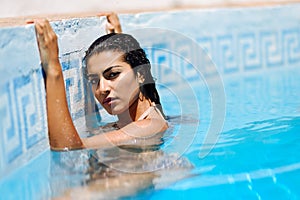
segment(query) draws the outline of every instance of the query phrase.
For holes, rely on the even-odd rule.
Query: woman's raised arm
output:
[[[39,20],[35,22],[36,36],[40,54],[41,64],[46,76],[45,82],[46,92],[47,117],[48,123],[48,131],[49,135],[50,145],[53,150],[59,150],[76,149],[83,148],[83,144],[76,130],[71,117],[67,104],[65,88],[63,75],[61,65],[59,61],[58,54],[59,50],[58,49],[57,36],[54,32],[48,20]]]

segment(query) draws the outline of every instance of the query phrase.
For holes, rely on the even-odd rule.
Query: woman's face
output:
[[[131,104],[137,100],[139,93],[139,85],[133,70],[129,64],[123,61],[123,53],[115,51],[106,51],[96,54],[90,57],[87,62],[88,75],[88,79],[92,86],[92,90],[95,96],[100,103],[106,110],[110,114],[117,115],[122,113],[128,109]]]

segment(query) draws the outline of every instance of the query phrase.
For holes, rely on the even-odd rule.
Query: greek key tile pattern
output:
[[[148,46],[145,50],[152,64],[152,71],[158,80],[164,79],[165,84],[170,85],[179,84],[169,76],[170,70],[174,70],[188,80],[192,81],[200,78],[194,68],[200,69],[204,76],[214,76],[218,70],[222,77],[228,74],[232,74],[250,71],[286,67],[300,63],[300,27],[292,27],[287,29],[277,30],[261,30],[253,32],[243,32],[201,36],[194,38],[203,51],[200,52],[194,49],[187,43],[183,41],[177,41],[175,37],[163,42],[159,41],[157,44],[154,40],[151,46],[148,41]]]
[[[61,61],[62,65],[63,73],[65,80],[66,92],[67,100],[73,121],[79,118],[84,116],[84,99],[83,101],[84,93],[84,88],[83,84],[84,82],[83,80],[82,69],[80,52],[72,52],[62,56]]]
[[[227,34],[211,37],[207,36],[203,37],[198,37],[197,40],[200,46],[204,48],[204,49],[212,59],[219,71],[222,75],[252,70],[257,70],[266,68],[281,67],[298,64],[300,60],[300,27],[292,27],[287,29],[277,30],[262,30],[254,32],[243,32],[232,34]]]
[[[44,84],[43,74],[41,68],[37,70],[32,70],[29,74],[20,76],[0,86],[0,127],[1,131],[0,138],[0,172],[14,161],[19,158],[25,155],[27,151],[43,140],[47,138],[47,131],[46,104]],[[81,57],[78,57],[78,52],[73,52],[61,57],[63,71],[65,79],[65,83],[68,103],[72,118],[75,120],[85,116],[84,97],[85,89],[83,85],[83,80],[81,64]]]
[[[22,154],[26,153],[27,150],[31,148],[40,141],[46,138],[47,132],[45,109],[45,98],[44,87],[41,70],[35,70],[27,75],[18,77],[1,86],[0,91],[0,116],[1,138],[0,142],[1,150],[0,152],[1,156],[1,166],[2,168],[13,161]]]
[[[145,50],[152,64],[153,75],[159,80],[164,80],[165,85],[173,85],[180,84],[171,73],[173,69],[186,80],[192,82],[199,78],[199,71],[195,70],[195,64],[204,76],[214,76],[217,71],[223,76],[245,72],[278,68],[282,68],[287,66],[300,64],[300,26],[296,25],[281,25],[283,26],[274,28],[266,26],[260,29],[231,31],[229,28],[223,32],[207,32],[204,34],[200,30],[198,35],[194,34],[193,40],[204,50],[200,53],[186,42],[170,38],[164,41],[147,41],[148,46]],[[38,69],[22,75],[0,85],[0,172],[16,159],[24,154],[42,140],[47,139],[47,132],[45,94],[42,71]],[[86,83],[82,74],[82,51],[80,50],[62,55],[61,60],[65,80],[67,99],[73,120],[75,120],[85,116],[85,106],[87,90]],[[188,15],[188,11],[183,14]],[[139,42],[143,45],[143,40]]]

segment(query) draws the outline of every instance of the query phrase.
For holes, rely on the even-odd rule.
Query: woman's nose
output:
[[[106,78],[101,78],[99,81],[98,89],[101,94],[109,92],[110,90],[109,80],[104,79]]]

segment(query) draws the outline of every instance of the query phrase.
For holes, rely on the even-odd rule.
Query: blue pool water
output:
[[[180,181],[165,189],[163,189],[152,196],[153,199],[176,198],[181,198],[188,199],[197,197],[205,199],[298,199],[300,196],[300,163],[299,146],[300,132],[300,84],[299,80],[300,70],[296,68],[288,70],[281,70],[257,73],[243,76],[233,77],[227,77],[224,81],[224,86],[226,93],[226,117],[223,131],[220,135],[218,142],[213,148],[208,155],[203,158],[198,157],[201,144],[201,130],[197,135],[193,143],[185,154],[195,165],[195,171],[197,175],[191,178]]]
[[[299,135],[300,103],[299,98],[300,76],[300,38],[299,19],[300,3],[266,7],[203,9],[119,15],[124,32],[133,34],[143,46],[152,65],[152,71],[157,83],[164,110],[167,115],[170,127],[164,136],[161,150],[150,153],[138,153],[119,149],[90,151],[85,150],[68,152],[50,152],[48,143],[44,83],[39,62],[39,57],[33,25],[0,29],[0,131],[0,200],[16,199],[33,200],[48,199],[52,197],[69,196],[73,199],[234,199],[299,199]],[[82,129],[95,127],[115,118],[109,117],[99,106],[100,116],[90,112],[96,110],[81,72],[83,55],[85,50],[95,38],[104,33],[105,18],[90,18],[65,20],[53,22],[53,27],[59,37],[60,55],[66,82],[67,101],[76,127],[84,135],[95,130],[82,131]],[[197,19],[197,25],[191,24],[191,19]],[[152,138],[151,142],[162,142],[157,138]]]
[[[207,132],[211,120],[210,94],[206,86],[199,86],[192,95],[188,89],[182,89],[180,103],[176,96],[169,89],[161,87],[160,92],[165,111],[170,117],[169,121],[172,132],[167,133],[162,149],[166,154],[149,160],[149,166],[166,166],[169,161],[176,166],[155,175],[124,178],[117,176],[122,185],[118,182],[113,184],[108,181],[103,181],[114,186],[107,190],[103,190],[104,182],[96,181],[98,185],[87,181],[90,177],[87,171],[89,167],[87,160],[89,156],[87,151],[79,151],[58,153],[47,151],[26,166],[0,181],[1,194],[0,199],[48,199],[54,196],[61,196],[66,191],[71,191],[73,199],[108,199],[118,198],[123,199],[254,199],[300,199],[300,193],[300,100],[300,70],[296,67],[271,70],[230,76],[223,78],[226,97],[226,115],[223,128],[216,143],[204,143],[204,138],[209,136]],[[186,109],[182,116],[175,115],[181,110],[179,108]],[[89,184],[97,189],[86,189]],[[108,180],[110,176],[105,176],[102,180]],[[123,166],[129,164],[124,160]],[[125,183],[131,184],[131,186],[123,185]],[[15,192],[10,192],[13,187]]]

